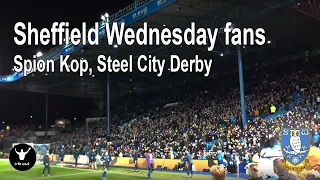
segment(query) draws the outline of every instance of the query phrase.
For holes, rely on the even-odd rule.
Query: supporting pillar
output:
[[[107,134],[110,138],[111,132],[111,121],[110,117],[111,119],[110,114],[110,73],[108,73],[107,78],[107,85],[106,89],[107,97],[106,102],[107,100],[106,104],[107,114]]]
[[[45,139],[47,142],[48,128],[48,92],[46,92],[46,113],[45,122],[46,120],[45,125]]]
[[[244,88],[243,75],[242,58],[240,46],[237,46],[238,60],[238,65],[239,77],[240,91],[241,105],[242,119],[242,123],[243,127],[245,126],[247,121],[246,120],[246,112],[245,97]]]

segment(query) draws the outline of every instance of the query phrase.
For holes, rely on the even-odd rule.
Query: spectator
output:
[[[290,173],[282,167],[282,161],[283,163],[282,159],[278,159],[280,158],[274,160],[274,172],[278,175],[279,179],[277,180],[297,180],[297,177],[293,174]]]
[[[226,172],[225,168],[220,166],[215,165],[210,168],[210,172],[212,176],[213,180],[225,180],[226,176]]]
[[[263,180],[262,176],[261,178],[261,173],[259,171],[258,164],[255,164],[253,163],[249,165],[248,168],[248,179],[251,180]]]

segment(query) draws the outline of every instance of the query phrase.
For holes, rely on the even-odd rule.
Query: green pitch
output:
[[[69,168],[65,167],[51,166],[51,177],[42,177],[42,165],[40,164],[36,165],[31,169],[27,171],[23,172],[18,171],[11,167],[10,163],[7,161],[0,161],[0,180],[39,180],[43,179],[66,180],[101,180],[102,170],[95,170],[81,169]],[[107,173],[107,180],[122,180],[126,179],[131,180],[140,180],[147,179],[147,171],[143,170],[139,172],[135,172],[131,169],[111,168]],[[186,179],[186,173],[181,173],[163,172],[155,171],[152,175],[152,179],[160,179],[179,180]],[[199,175],[194,175],[193,180],[209,180],[213,179],[209,176]],[[225,178],[228,179],[236,179],[234,178]]]

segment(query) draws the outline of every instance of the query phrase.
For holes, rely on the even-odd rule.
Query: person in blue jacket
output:
[[[320,140],[320,136],[318,132],[315,132],[314,137],[313,135],[314,146],[319,147]]]
[[[218,161],[218,165],[224,164],[223,163],[224,156],[223,153],[221,151],[218,151],[217,159]]]
[[[90,165],[92,165],[92,169],[97,169],[96,158],[97,154],[95,150],[93,149],[91,153],[91,156],[90,156],[92,164]]]
[[[138,151],[136,150],[134,150],[133,157],[133,159],[135,167],[135,171],[138,172],[139,171],[138,164],[138,159],[139,155],[138,157]]]
[[[49,160],[50,162],[49,156],[49,152],[46,152],[48,153],[44,156],[43,161],[43,171],[42,176],[45,176],[46,169],[48,173],[48,176],[50,176],[50,167]]]
[[[79,166],[78,165],[79,153],[79,151],[77,150],[75,150],[73,155],[75,162],[75,167]]]
[[[103,161],[104,171],[102,175],[102,179],[105,179],[103,180],[107,179],[107,171],[109,170],[109,166],[111,161],[111,157],[108,152],[107,150],[101,158],[102,163]]]
[[[60,163],[63,163],[64,161],[64,157],[65,153],[63,147],[59,152],[59,159]]]
[[[188,178],[192,178],[193,174],[192,165],[193,167],[193,159],[192,154],[188,151],[186,151],[186,158],[188,163],[187,172],[187,176]]]
[[[87,153],[88,158],[89,162],[89,164],[88,165],[90,169],[92,166],[92,160],[91,155],[92,157],[92,152],[90,151],[88,152]]]

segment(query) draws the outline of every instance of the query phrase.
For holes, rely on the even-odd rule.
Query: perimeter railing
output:
[[[134,3],[122,9],[121,9],[117,12],[109,16],[109,22],[112,22],[122,16],[126,14],[127,13],[132,11],[149,1],[151,0],[136,0]],[[47,57],[51,55],[56,53],[58,51],[63,49],[66,45],[60,45],[46,52],[43,56],[43,57]],[[100,26],[99,28],[104,25],[102,20],[99,24],[100,24]]]

